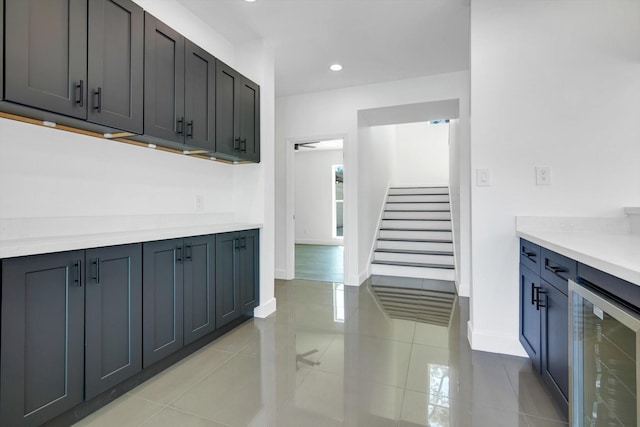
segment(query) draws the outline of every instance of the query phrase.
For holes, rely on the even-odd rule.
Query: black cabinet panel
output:
[[[87,84],[87,0],[5,0],[5,99],[29,106],[82,119],[86,119]]]
[[[541,274],[540,273],[541,247],[537,245],[524,239],[520,239],[520,263],[524,265],[537,275]]]
[[[138,372],[142,369],[142,250],[140,244],[86,250],[86,271],[87,279],[85,304],[86,308],[85,399],[90,399]]]
[[[215,237],[211,235],[197,237],[185,238],[184,245],[185,256],[184,265],[184,341],[185,345],[215,330]]]
[[[239,269],[238,273],[240,292],[241,313],[245,313],[256,307],[259,303],[259,282],[258,278],[259,272],[259,230],[240,231],[240,250],[238,264]]]
[[[143,9],[130,0],[89,0],[89,44],[88,69],[89,91],[88,120],[100,124],[113,127],[135,133],[143,133],[143,94],[144,16]]]
[[[209,151],[215,151],[215,83],[216,77],[215,73],[216,61],[214,57],[188,40],[185,40],[185,115],[185,143],[191,146],[199,147]]]
[[[563,400],[566,408],[569,394],[568,342],[568,299],[566,295],[550,284],[542,280],[541,284],[543,289],[544,305],[542,316],[542,330],[544,331],[542,345],[542,376],[555,392],[558,398]]]
[[[0,424],[10,426],[37,425],[83,402],[84,351],[84,289],[83,250],[46,255],[10,259],[2,261],[2,313],[0,369],[0,395],[2,412]]]
[[[183,36],[149,14],[145,12],[145,61],[144,68],[145,78],[144,85],[145,89],[144,100],[144,131],[147,135],[176,142],[183,142],[185,129],[184,112],[184,77],[185,41]]]
[[[239,86],[240,114],[240,148],[241,154],[244,159],[256,162],[260,162],[260,116],[259,112],[260,102],[260,95],[259,86],[245,78],[243,78]]]
[[[533,365],[540,372],[540,350],[541,327],[540,308],[542,304],[539,300],[540,282],[539,276],[530,271],[528,268],[521,264],[520,267],[520,322],[519,339],[525,350],[529,355]]]
[[[217,61],[216,70],[216,151],[225,154],[233,156],[240,156],[240,134],[239,103],[236,98],[237,95],[235,87],[240,83],[236,83],[241,78],[237,72],[230,67],[220,61]]]
[[[183,347],[183,255],[182,238],[162,241],[144,243],[143,248],[143,367],[147,367]]]
[[[541,277],[566,295],[568,295],[568,280],[577,278],[577,262],[569,258],[542,247],[541,252]]]
[[[239,288],[236,286],[237,278],[236,260],[239,249],[238,232],[216,234],[216,265],[215,269],[216,279],[216,326],[220,327],[237,318],[240,314]]]

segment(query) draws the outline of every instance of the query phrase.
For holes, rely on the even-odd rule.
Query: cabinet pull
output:
[[[240,145],[241,139],[238,137],[234,139],[233,149],[236,150],[240,150]]]
[[[241,246],[240,246],[242,250],[246,249],[246,239],[247,238],[243,237],[241,239]]]
[[[192,138],[193,138],[193,120],[192,120],[188,122],[187,123],[187,132],[186,136]]]
[[[176,261],[179,263],[183,262],[183,258],[182,253],[183,249],[182,247],[178,247],[177,249],[176,247]]]
[[[541,295],[547,294],[546,293],[546,292],[541,290],[541,287],[536,287],[536,296],[535,300],[536,306],[536,310],[539,311],[541,307],[546,307],[546,306],[542,301]]]
[[[527,252],[527,251],[523,249],[521,252],[522,255],[529,259],[535,258],[536,256],[536,254],[532,252]]]
[[[190,244],[185,246],[185,261],[192,261],[192,247]]]
[[[76,101],[76,105],[77,103],[80,107],[84,107],[84,81],[82,80],[80,80],[78,85],[76,85],[76,88],[79,89],[79,97]]]
[[[78,259],[74,265],[75,269],[75,276],[74,283],[75,281],[77,287],[82,287],[81,274],[82,263],[80,259]]]
[[[184,117],[181,117],[178,121],[177,119],[176,129],[176,133],[182,135],[184,131]]]
[[[95,273],[93,279],[94,279],[96,284],[100,284],[100,259],[98,258],[97,257],[93,264],[95,265]]]
[[[94,96],[96,103],[95,101],[94,109],[99,113],[101,113],[102,95],[102,91],[101,87],[98,87],[96,91],[94,91]]]
[[[244,138],[240,140],[240,151],[245,152],[246,152],[246,142],[247,142],[246,138]]]
[[[567,271],[565,268],[561,267],[554,267],[547,264],[546,266],[545,264],[545,270],[549,271],[557,275],[560,273],[568,272]]]
[[[535,305],[536,299],[536,297],[535,296],[537,287],[532,283],[531,292],[531,305]]]
[[[234,248],[237,252],[240,248],[240,239],[236,238],[234,240]]]

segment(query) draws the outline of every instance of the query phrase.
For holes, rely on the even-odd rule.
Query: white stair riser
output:
[[[385,209],[390,211],[399,210],[416,210],[425,211],[423,210],[432,211],[450,211],[450,203],[386,203]]]
[[[450,269],[425,268],[419,267],[396,266],[390,265],[372,264],[372,274],[388,276],[409,277],[434,279],[439,280],[448,280],[452,281],[455,280],[455,271]]]
[[[394,241],[377,240],[377,248],[382,249],[409,250],[434,251],[449,252],[453,252],[453,244],[449,243],[429,242]]]
[[[421,240],[452,240],[452,233],[445,231],[414,231],[392,230],[379,230],[379,238],[395,238],[412,240],[416,239]]]
[[[405,229],[445,230],[451,230],[451,221],[440,221],[418,220],[382,220],[382,228]]]
[[[423,220],[438,219],[450,220],[450,212],[446,211],[444,212],[415,212],[407,211],[409,212],[399,211],[385,211],[382,219],[419,219]]]
[[[395,188],[389,188],[389,195],[410,194],[434,194],[448,193],[448,188],[444,187],[399,187]]]
[[[449,195],[437,195],[389,195],[387,199],[388,202],[449,202]]]
[[[375,252],[374,256],[374,260],[379,261],[387,261],[396,262],[413,263],[434,264],[446,266],[453,266],[453,255],[443,255],[421,254],[399,253],[379,252]]]

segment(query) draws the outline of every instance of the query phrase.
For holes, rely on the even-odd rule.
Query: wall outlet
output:
[[[202,195],[196,195],[195,198],[195,210],[198,212],[200,212],[204,210],[204,196]]]
[[[482,168],[484,169],[477,169],[477,180],[476,185],[479,186],[490,186],[491,184],[491,176],[490,169]]]
[[[552,182],[551,177],[551,168],[550,166],[547,166],[543,167],[537,167],[535,168],[536,172],[536,185],[551,185]]]

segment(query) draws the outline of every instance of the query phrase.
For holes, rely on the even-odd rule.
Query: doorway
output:
[[[343,244],[344,228],[343,213],[344,193],[343,138],[306,141],[296,141],[293,146],[294,220],[294,278],[339,283],[344,282],[344,257]]]

